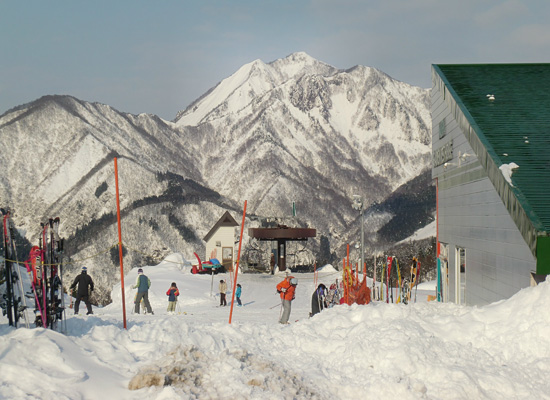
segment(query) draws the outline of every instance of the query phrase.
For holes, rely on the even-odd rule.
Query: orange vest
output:
[[[286,279],[281,282],[277,285],[277,290],[280,294],[281,299],[286,300],[290,300],[291,302],[294,298],[295,292],[295,286],[290,285],[290,279],[294,277],[287,277]],[[285,293],[284,291],[283,293],[282,289],[286,289]]]

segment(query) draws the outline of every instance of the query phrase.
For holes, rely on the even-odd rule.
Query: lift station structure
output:
[[[277,248],[276,263],[280,271],[286,271],[286,241],[307,241],[308,238],[312,238],[316,236],[316,229],[310,228],[291,228],[285,225],[277,225],[276,227],[262,228],[249,228],[249,236],[261,241],[277,241]]]

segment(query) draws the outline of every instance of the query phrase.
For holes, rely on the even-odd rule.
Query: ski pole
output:
[[[420,278],[420,262],[417,262],[417,272],[416,270],[417,275],[417,279],[415,291],[415,298],[414,302],[416,303],[416,301],[418,285]]]

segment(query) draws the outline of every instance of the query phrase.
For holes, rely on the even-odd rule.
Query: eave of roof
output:
[[[550,183],[550,111],[550,64],[478,64],[474,65],[433,65],[432,72],[433,90],[438,90],[444,98],[475,153],[535,257],[537,257],[537,238],[547,236],[550,229],[550,210],[548,198]],[[512,186],[508,183],[499,169],[501,165],[513,162],[519,165],[512,175]],[[494,101],[488,99],[487,94],[495,95]]]
[[[239,225],[235,220],[229,213],[227,210],[222,216],[207,234],[203,239],[206,243],[210,239],[219,228],[223,226],[232,227],[239,226]]]
[[[249,228],[249,236],[259,240],[307,240],[307,238],[311,238],[316,236],[316,229],[310,228],[292,228],[286,227],[284,228]]]

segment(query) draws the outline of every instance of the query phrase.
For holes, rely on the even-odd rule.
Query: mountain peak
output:
[[[301,51],[297,52],[292,53],[283,59],[288,60],[294,62],[306,62],[312,64],[319,61],[311,56],[305,52]]]
[[[271,66],[280,74],[280,78],[284,81],[292,78],[297,79],[307,74],[315,74],[325,76],[329,76],[338,72],[338,69],[330,65],[320,61],[303,52],[295,52],[281,59],[276,60],[268,64]]]
[[[238,108],[246,105],[253,99],[260,96],[277,85],[277,78],[273,76],[271,68],[262,61],[257,59],[240,67],[235,73],[220,82],[213,88],[182,112],[178,113],[175,121],[177,125],[181,126],[198,125],[206,120],[209,115],[227,103],[228,99],[232,98],[236,99],[235,103]]]
[[[246,106],[254,99],[259,97],[290,79],[297,80],[305,75],[311,75],[330,76],[338,72],[336,68],[315,59],[304,52],[295,52],[282,59],[278,59],[267,64],[258,59],[244,65],[229,77],[223,80],[184,110],[179,112],[175,120],[176,124],[180,126],[196,126],[214,117],[218,114],[216,110],[220,110],[226,106],[230,98],[234,100],[233,104],[240,108]],[[224,114],[229,110],[223,109]]]

